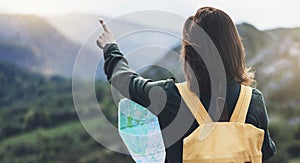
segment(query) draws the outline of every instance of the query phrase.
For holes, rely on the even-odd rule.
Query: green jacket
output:
[[[175,163],[182,163],[182,155],[183,139],[197,128],[198,124],[193,116],[185,104],[181,102],[181,97],[173,79],[154,81],[142,77],[130,68],[126,59],[119,49],[117,44],[113,43],[107,45],[103,48],[105,63],[104,68],[108,81],[123,95],[149,109],[153,113],[158,116],[160,126],[162,130],[162,134],[166,148],[166,162]],[[276,149],[275,145],[270,136],[268,129],[268,117],[263,95],[259,90],[253,88],[253,93],[246,120],[246,122],[264,130],[265,134],[262,150],[264,161],[274,155]],[[228,113],[231,116],[240,91],[240,84],[233,82],[229,82],[227,86],[227,93],[226,97]],[[200,99],[205,108],[209,108],[209,98],[200,96]]]

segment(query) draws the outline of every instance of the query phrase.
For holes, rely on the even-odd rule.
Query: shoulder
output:
[[[264,98],[262,93],[259,89],[253,88],[252,91],[252,96],[249,108],[249,111],[253,111],[258,112],[264,111],[265,105]]]
[[[268,121],[267,114],[266,106],[265,105],[264,98],[262,93],[259,89],[253,88],[252,91],[252,96],[248,111],[247,120],[246,120],[247,122],[252,124],[256,126],[257,127],[262,128],[264,123],[265,124]]]
[[[256,88],[252,88],[252,100],[256,100],[263,99],[263,95],[261,91],[260,90]]]

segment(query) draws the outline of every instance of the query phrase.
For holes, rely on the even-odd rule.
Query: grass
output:
[[[36,138],[40,136],[45,136],[49,138],[54,138],[58,136],[66,134],[70,134],[78,132],[82,132],[84,129],[80,121],[76,121],[74,122],[70,122],[66,124],[49,129],[45,129],[41,128],[38,129],[28,133],[22,134],[6,139],[0,143],[0,149],[4,146],[9,145],[27,142],[28,143],[36,143],[38,139]]]
[[[4,140],[0,143],[0,162],[3,163],[7,162],[12,163],[16,163],[20,162],[24,163],[29,162],[78,162],[111,162],[108,160],[115,160],[115,162],[132,162],[129,156],[125,155],[118,154],[115,152],[105,148],[101,145],[96,142],[87,132],[79,120],[77,121],[65,123],[63,125],[48,129],[39,128],[31,132],[11,137]],[[97,126],[103,126],[103,123],[101,119],[94,119],[88,120],[86,123],[89,127],[97,129]],[[112,136],[106,135],[110,133],[108,133],[101,131],[106,127],[101,127],[100,136],[99,138],[109,138]]]
[[[300,162],[300,158],[296,159],[293,159],[288,162],[290,163],[299,163]]]
[[[50,161],[59,162],[64,162],[63,155],[70,153],[70,149],[82,146],[83,149],[87,149],[91,147],[91,144],[89,143],[84,144],[84,142],[80,140],[80,136],[85,135],[85,131],[84,129],[79,121],[73,121],[53,128],[47,129],[40,128],[35,130],[28,133],[22,134],[8,138],[4,140],[0,143],[0,162],[16,162],[14,163],[23,162],[52,162]],[[66,160],[71,161],[67,157]],[[96,142],[93,143],[96,144]]]

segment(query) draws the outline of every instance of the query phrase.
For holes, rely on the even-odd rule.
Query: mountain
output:
[[[175,20],[168,20],[168,22],[165,22],[165,17],[170,15],[166,15],[166,13],[161,13],[164,15],[156,15],[156,19],[162,23],[154,23],[148,19],[149,17],[159,13],[147,11],[139,13],[143,15],[138,15],[134,13],[125,14],[117,17],[112,18],[107,16],[103,16],[88,14],[70,14],[62,16],[57,16],[47,17],[43,18],[46,20],[66,37],[75,42],[82,44],[90,37],[95,33],[99,32],[101,28],[98,21],[99,17],[103,18],[106,22],[118,41],[122,41],[122,37],[131,33],[131,32],[135,32],[142,33],[138,30],[151,29],[164,30],[168,32],[172,32],[176,34],[180,34],[181,29],[177,26],[181,26],[183,18],[172,18]],[[121,42],[127,45],[133,44],[137,44],[141,42],[140,40],[136,41],[132,40],[128,40],[131,42]],[[143,38],[143,42],[148,41],[146,40],[150,38]]]
[[[97,77],[104,79],[106,78],[102,69],[103,65],[102,51],[96,46],[95,41],[102,29],[99,27],[98,16],[94,15],[87,15],[73,14],[65,16],[55,17],[40,17],[32,15],[14,15],[0,14],[0,61],[15,64],[21,67],[46,75],[58,75],[70,78],[75,64],[75,58],[79,55],[78,62],[81,66],[78,71],[80,77],[89,78],[92,76],[86,72],[88,71],[92,72],[96,64],[98,64]],[[149,31],[149,27],[138,23],[134,23],[122,18],[107,21],[119,44],[122,51],[131,60],[130,65],[135,69],[139,69],[148,64],[150,65],[161,59],[161,57],[169,51],[169,49],[157,47],[157,46],[166,47],[171,47],[180,41],[177,38],[166,33],[160,32],[161,27],[155,27]],[[142,57],[143,61],[137,58],[137,56]],[[110,18],[103,17],[107,20]]]
[[[300,99],[300,96],[293,97],[289,96],[283,97],[277,94],[288,92],[289,84],[295,87],[298,81],[299,68],[298,64],[300,59],[300,28],[283,29],[283,28],[262,31],[247,23],[237,24],[237,27],[245,47],[246,59],[247,65],[255,68],[256,72],[257,86],[264,92],[265,96],[278,101],[278,99],[295,101],[295,99]],[[165,35],[156,37],[152,34],[149,38],[146,33],[143,37],[126,36],[122,39],[123,34],[130,31],[141,30],[145,28],[162,29],[176,33],[180,35],[181,27],[174,31],[174,24],[180,24],[180,21],[173,21],[177,23],[171,23],[169,29],[153,25],[145,20],[137,19],[135,23],[130,22],[121,16],[120,18],[111,19],[104,17],[110,27],[115,35],[122,38],[119,40],[119,45],[123,53],[128,56],[129,64],[136,69],[140,67],[152,65],[160,65],[165,67],[171,72],[175,72],[178,79],[183,81],[183,76],[182,71],[178,69],[179,61],[178,54],[181,48],[179,39],[154,40],[158,38],[160,39],[166,37]],[[98,17],[94,15],[79,15],[74,14],[63,17],[47,18],[48,21],[68,37],[74,41],[83,43],[86,39],[88,44],[92,44],[95,38],[93,32],[99,33],[97,29],[99,26],[96,21]],[[157,44],[161,44],[161,47],[166,47],[171,48],[167,51],[158,51],[157,48],[139,49],[141,47],[153,44],[154,41]],[[158,75],[155,72],[163,73],[156,68],[151,70],[143,70],[143,75],[149,77],[154,77]],[[163,17],[156,17],[159,22],[164,22]],[[80,22],[81,26],[74,26],[75,22]],[[169,76],[165,70],[162,76]],[[127,17],[134,19],[134,16],[130,15]],[[90,35],[94,39],[88,39]],[[148,71],[151,75],[147,76]],[[134,51],[129,50],[134,48]]]
[[[299,88],[298,83],[300,83],[299,73],[300,75],[300,65],[298,64],[300,61],[300,28],[294,28],[286,29],[282,28],[278,29],[264,31],[264,33],[268,35],[270,39],[266,41],[269,41],[269,45],[262,48],[257,52],[256,56],[249,61],[254,64],[257,68],[257,75],[258,79],[262,82],[262,88],[265,89],[270,96],[275,101],[281,102],[286,101],[299,101],[295,103],[299,103],[300,96],[299,92]]]
[[[264,94],[267,100],[279,102],[285,102],[299,104],[300,96],[298,83],[300,83],[300,67],[298,63],[300,62],[300,28],[284,29],[277,29],[261,31],[249,24],[245,23],[237,25],[237,26],[245,47],[246,57],[246,62],[248,66],[253,66],[256,71],[257,86]],[[181,65],[179,57],[181,46],[179,43],[178,45],[174,47],[172,51],[166,54],[156,65],[164,65],[173,75],[177,76],[177,80],[181,81],[184,80],[182,70],[178,69],[178,65]],[[155,74],[154,70],[146,70],[145,75],[149,72],[155,76],[163,71],[158,69]],[[172,76],[170,75],[166,77]]]
[[[102,30],[97,22],[98,16],[94,15],[88,15],[72,14],[64,16],[43,18],[35,16],[25,15],[1,15],[0,17],[1,22],[0,27],[0,61],[12,63],[45,74],[55,74],[70,77],[76,56],[80,49],[81,58],[79,58],[83,64],[80,74],[85,75],[87,70],[99,61],[97,73],[100,78],[104,79],[103,68],[103,59],[101,55],[101,50],[96,46],[95,41],[99,34]],[[283,28],[262,31],[247,23],[236,25],[243,40],[245,47],[247,66],[253,66],[256,70],[256,78],[258,82],[258,88],[261,89],[268,98],[276,100],[293,100],[300,99],[300,95],[290,96],[289,91],[293,92],[299,81],[298,76],[299,72],[300,48],[300,28],[283,29]],[[181,48],[179,38],[174,37],[162,32],[158,32],[159,30],[172,31],[178,34],[181,29],[174,31],[175,22],[179,23],[182,20],[174,21],[171,28],[169,29],[154,25],[150,27],[146,20],[134,22],[127,20],[132,16],[111,19],[104,17],[118,41],[121,50],[127,57],[131,66],[136,70],[142,69],[146,66],[157,65],[165,66],[171,72],[176,72],[179,80],[183,79],[182,71],[178,69],[179,61],[178,54]],[[155,69],[150,73],[155,76]],[[288,94],[282,97],[281,94]],[[293,88],[288,86],[293,84]]]
[[[246,47],[245,50],[247,58],[251,59],[252,58],[259,53],[260,50],[268,46],[270,46],[272,45],[270,41],[271,39],[270,35],[263,31],[258,30],[257,28],[252,25],[247,23],[245,23],[237,25],[237,28],[241,36],[245,47]]]
[[[300,28],[293,28],[287,29],[283,28],[261,31],[248,24],[241,24],[239,27],[239,31],[242,37],[245,41],[246,55],[252,56],[247,58],[248,65],[253,65],[256,70],[256,74],[258,82],[258,87],[262,89],[265,94],[273,101],[281,102],[286,101],[299,101],[300,97],[300,94],[294,90],[299,90],[297,85],[300,81],[298,77],[300,73],[299,69],[300,55]]]
[[[146,19],[156,13],[149,12],[148,14],[146,11],[145,15],[129,14],[122,15],[118,17],[112,18],[105,16],[75,14],[71,14],[63,16],[49,17],[44,17],[47,21],[65,36],[74,42],[82,45],[82,49],[88,49],[94,52],[99,52],[99,48],[95,45],[95,41],[102,30],[102,28],[99,24],[98,19],[100,17],[104,19],[118,42],[121,50],[128,58],[132,67],[139,69],[145,65],[152,64],[161,59],[163,55],[167,53],[170,49],[167,49],[167,47],[172,47],[182,40],[168,33],[174,31],[173,29],[182,24],[180,20],[176,19],[172,21],[170,19],[168,22],[163,20],[163,15],[156,15],[157,19],[161,20],[159,24],[152,23],[151,19]],[[173,32],[176,34],[181,30]],[[99,67],[104,66],[100,64]],[[160,47],[164,47],[166,48],[158,48]],[[138,58],[144,58],[142,60]]]
[[[61,34],[45,20],[37,16],[29,15],[12,15],[0,14],[0,61],[5,62],[12,63],[17,65],[31,70],[37,72],[48,75],[59,75],[69,77],[71,76],[75,58],[78,52],[80,47],[78,44],[71,41]]]
[[[4,42],[0,44],[0,57],[1,61],[9,63],[14,63],[17,65],[30,69],[34,66],[35,67],[40,67],[41,61],[40,63],[39,58],[36,54],[33,49],[24,45],[22,45],[11,43],[4,43]]]

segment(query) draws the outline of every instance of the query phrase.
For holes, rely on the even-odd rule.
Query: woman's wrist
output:
[[[110,50],[113,45],[117,45],[117,44],[114,40],[113,42],[109,42],[105,44],[103,48],[103,52],[104,56],[107,56],[108,51],[110,51]]]

